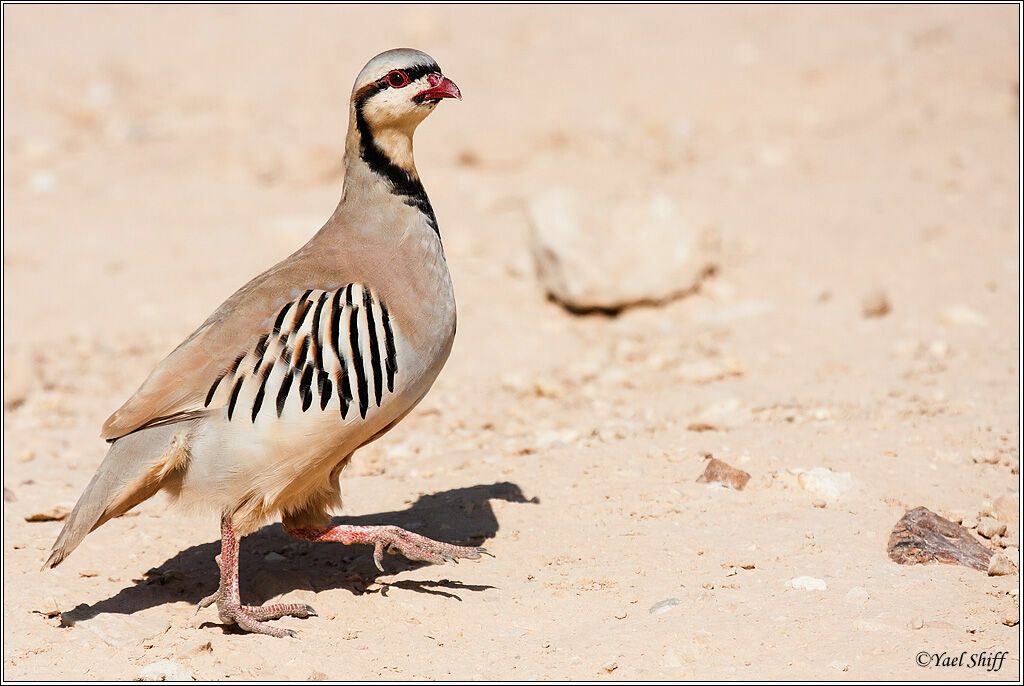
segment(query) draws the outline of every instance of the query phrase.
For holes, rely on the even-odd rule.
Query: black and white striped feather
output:
[[[387,306],[370,289],[358,284],[349,284],[333,291],[308,290],[298,299],[285,304],[274,319],[272,329],[259,337],[252,349],[240,352],[230,367],[212,383],[207,392],[205,408],[226,406],[228,420],[256,422],[260,417],[274,415],[279,419],[289,407],[296,407],[304,413],[309,411],[336,412],[345,420],[354,411],[363,419],[372,406],[380,407],[386,393],[393,393],[399,369],[394,331]]]

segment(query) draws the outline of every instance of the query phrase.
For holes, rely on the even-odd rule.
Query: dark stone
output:
[[[896,524],[891,533],[888,544],[888,555],[895,563],[908,565],[935,562],[946,564],[958,564],[982,571],[987,571],[992,552],[976,540],[967,529],[940,516],[924,507],[919,507],[907,512]]]

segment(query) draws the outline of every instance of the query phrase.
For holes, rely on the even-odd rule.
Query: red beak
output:
[[[430,75],[429,80],[432,87],[418,93],[414,98],[417,102],[430,101],[438,101],[444,98],[453,98],[462,99],[461,93],[457,85],[452,81],[446,77],[435,75]]]

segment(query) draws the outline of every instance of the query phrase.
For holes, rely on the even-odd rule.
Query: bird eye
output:
[[[395,88],[401,88],[409,84],[410,82],[408,75],[403,71],[399,70],[394,70],[387,74],[384,79],[388,86]]]

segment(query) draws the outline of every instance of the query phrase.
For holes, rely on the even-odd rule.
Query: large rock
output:
[[[531,247],[540,281],[551,296],[572,311],[617,311],[634,304],[661,302],[693,290],[718,264],[720,243],[717,228],[697,229],[679,216],[673,200],[668,195],[656,193],[619,202],[588,202],[577,193],[566,189],[555,189],[537,196],[527,205],[531,229]]]
[[[981,571],[988,571],[992,552],[986,548],[963,527],[952,522],[923,507],[918,507],[907,512],[896,524],[891,533],[888,544],[888,555],[893,561],[903,565],[923,564],[934,562],[963,565]]]

